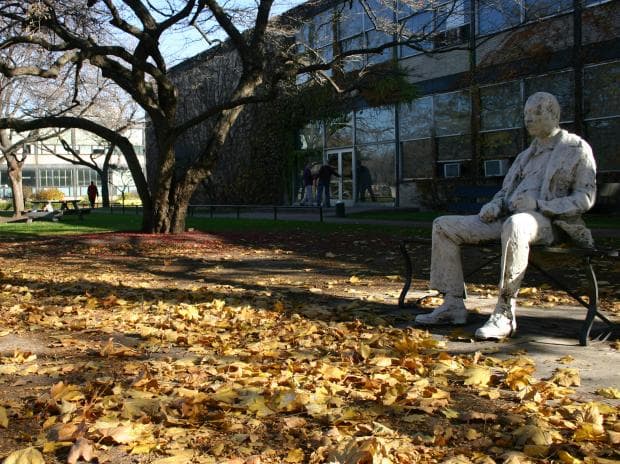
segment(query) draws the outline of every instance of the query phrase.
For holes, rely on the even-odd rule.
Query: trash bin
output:
[[[340,201],[335,204],[335,215],[338,217],[345,217],[345,206],[344,202]]]

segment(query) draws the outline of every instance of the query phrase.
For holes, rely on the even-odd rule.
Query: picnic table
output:
[[[54,207],[54,211],[60,210],[63,215],[79,215],[79,219],[83,219],[83,215],[90,213],[90,208],[86,207],[80,207],[79,203],[81,199],[70,198],[59,200],[34,200],[30,202],[34,205],[42,205],[40,209],[43,209],[45,205],[50,204],[55,205],[59,205],[59,209]]]

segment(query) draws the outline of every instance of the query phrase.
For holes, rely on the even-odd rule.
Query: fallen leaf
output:
[[[490,381],[491,377],[491,372],[489,368],[483,367],[473,367],[466,369],[464,373],[465,378],[464,385],[478,386],[482,387],[487,386]]]
[[[608,387],[606,388],[602,388],[597,390],[596,393],[597,394],[606,398],[611,399],[620,399],[620,390],[617,389],[612,387]]]
[[[30,447],[24,449],[18,450],[10,454],[3,462],[3,464],[46,464],[42,454],[34,447]]]
[[[84,438],[79,438],[73,445],[70,450],[67,459],[67,464],[76,464],[81,457],[85,462],[89,462],[95,457],[95,453],[92,442]]]
[[[7,412],[5,408],[0,406],[0,427],[4,428],[8,428],[9,421]]]

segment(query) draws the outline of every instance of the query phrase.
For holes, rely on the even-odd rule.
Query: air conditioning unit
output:
[[[444,177],[449,178],[460,177],[460,173],[461,163],[445,163],[443,166]]]
[[[499,160],[486,160],[484,163],[485,177],[491,177],[504,176],[508,169],[508,159],[501,159]]]

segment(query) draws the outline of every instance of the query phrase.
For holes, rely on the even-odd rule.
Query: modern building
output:
[[[71,154],[62,145],[60,137],[68,143],[73,151],[89,162],[95,161],[98,166],[102,167],[104,157],[109,147],[109,143],[93,134],[77,129],[68,129],[59,137],[51,137],[27,145],[23,148],[27,152],[23,169],[23,185],[25,194],[34,193],[41,190],[52,188],[59,189],[68,197],[81,197],[86,195],[86,189],[92,180],[101,189],[101,180],[97,172],[89,167],[73,164],[59,157],[72,158]],[[127,193],[136,191],[134,183],[124,158],[120,150],[116,149],[112,155],[110,162],[109,191],[111,197],[119,196],[123,192]],[[133,144],[142,166],[145,166],[144,147],[144,128],[140,126],[128,131],[127,136]],[[5,198],[11,195],[6,164],[0,167],[0,197]]]
[[[556,94],[562,108],[562,126],[583,136],[592,145],[598,165],[598,184],[617,185],[620,179],[620,2],[616,0],[493,0],[397,1],[389,8],[380,0],[347,0],[343,2],[328,1],[301,5],[286,14],[299,20],[298,51],[310,50],[328,60],[338,51],[374,46],[415,32],[423,39],[411,45],[403,44],[374,55],[351,57],[344,64],[345,71],[386,63],[397,64],[417,90],[417,97],[410,101],[386,104],[374,101],[370,104],[361,97],[353,98],[349,107],[340,117],[311,121],[299,129],[297,150],[310,155],[297,157],[304,161],[313,157],[333,165],[343,175],[332,182],[332,196],[347,203],[358,203],[359,165],[366,166],[370,172],[377,200],[397,206],[437,207],[448,200],[455,186],[464,184],[499,185],[513,158],[529,144],[521,112],[527,97],[538,90]],[[200,68],[211,56],[208,52],[181,65],[184,73]],[[300,189],[295,175],[289,201],[298,201]],[[299,76],[299,88],[310,85],[307,76]],[[235,158],[235,152],[230,152],[223,163],[229,165]],[[243,167],[241,163],[234,172],[237,179]],[[281,154],[281,162],[289,162],[286,154]],[[302,165],[293,167],[297,175]],[[252,156],[260,158],[261,153],[255,151]]]

